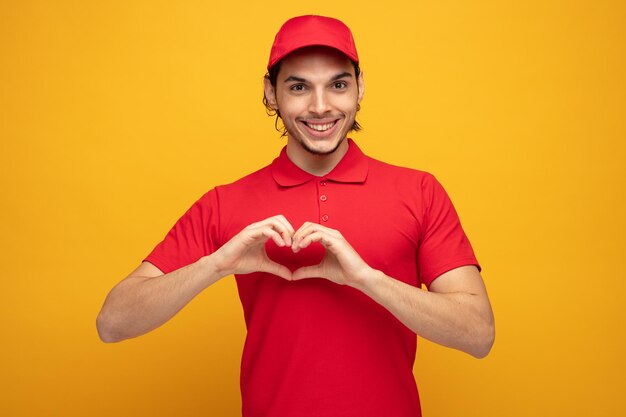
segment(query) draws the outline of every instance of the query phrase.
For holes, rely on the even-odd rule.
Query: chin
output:
[[[312,154],[321,156],[325,155],[329,155],[337,151],[340,146],[346,139],[345,135],[344,137],[331,143],[327,143],[319,144],[322,146],[316,146],[316,144],[297,138],[298,143],[308,152]]]

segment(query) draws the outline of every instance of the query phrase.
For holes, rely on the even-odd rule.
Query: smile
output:
[[[308,121],[309,122],[305,121],[303,123],[309,128],[319,132],[323,132],[328,130],[332,128],[337,122],[337,120],[335,120],[335,121],[323,123],[315,123]]]

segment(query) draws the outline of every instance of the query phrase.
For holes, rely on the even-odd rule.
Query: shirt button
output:
[[[326,186],[327,184],[328,183],[324,180],[323,179],[320,183],[321,186]]]
[[[329,216],[328,215],[324,215],[321,217],[322,221],[327,222],[329,218]]]
[[[320,198],[321,201],[326,201],[327,199],[328,198],[324,195],[321,195]]]

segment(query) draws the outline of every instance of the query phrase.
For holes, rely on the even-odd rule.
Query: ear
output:
[[[358,103],[360,104],[364,96],[364,78],[362,70],[359,74],[357,82],[358,90]]]
[[[268,77],[264,77],[264,91],[265,97],[268,103],[274,110],[278,111],[278,106],[276,98],[276,92],[274,86],[272,86],[270,81]]]

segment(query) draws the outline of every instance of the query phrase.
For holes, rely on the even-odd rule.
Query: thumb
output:
[[[311,278],[315,278],[320,277],[321,269],[319,264],[317,265],[307,266],[299,268],[292,273],[292,280],[297,280]]]
[[[277,263],[270,260],[268,261],[263,269],[263,271],[283,278],[289,281],[293,280],[291,271],[283,265]]]

